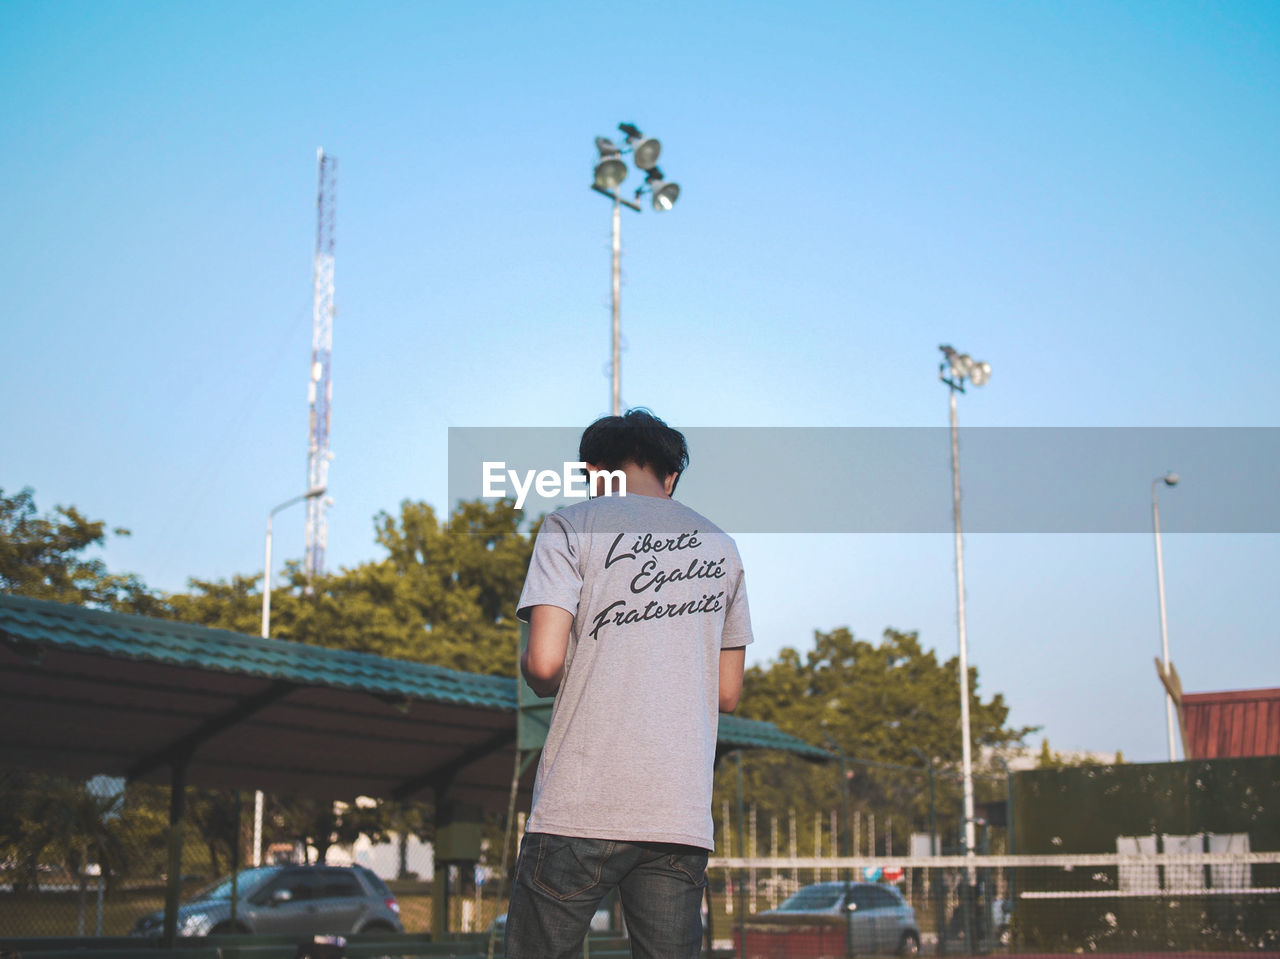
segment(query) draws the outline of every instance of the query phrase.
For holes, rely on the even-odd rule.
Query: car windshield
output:
[[[277,867],[255,867],[241,870],[238,875],[237,888],[237,895],[242,899],[263,880],[268,876],[278,871]],[[230,900],[232,896],[232,876],[227,876],[197,893],[192,900]]]
[[[779,906],[780,911],[803,911],[828,909],[837,905],[843,892],[842,887],[818,886],[813,886],[802,889]]]

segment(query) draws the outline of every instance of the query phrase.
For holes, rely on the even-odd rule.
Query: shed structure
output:
[[[170,876],[181,875],[181,824],[186,784],[349,800],[360,795],[399,800],[430,797],[438,810],[461,802],[505,811],[519,752],[519,790],[529,801],[534,773],[528,754],[537,741],[537,716],[523,681],[266,638],[183,623],[0,594],[0,768],[30,768],[78,778],[105,775],[171,785]],[[721,716],[717,754],[740,749],[780,749],[814,760],[829,760],[829,754],[764,722]],[[167,901],[166,938],[171,940],[178,891],[174,882]]]

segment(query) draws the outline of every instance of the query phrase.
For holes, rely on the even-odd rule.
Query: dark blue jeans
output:
[[[697,959],[701,950],[702,929],[701,908],[706,882],[707,850],[685,845],[604,840],[531,833],[524,836],[518,860],[505,930],[506,959],[570,959],[581,956],[583,940],[601,900],[613,889],[618,888],[634,959]]]

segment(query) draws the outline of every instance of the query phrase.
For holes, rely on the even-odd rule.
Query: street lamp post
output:
[[[269,512],[266,528],[263,597],[261,620],[261,637],[266,640],[270,635],[270,608],[272,588],[272,555],[273,521],[276,514],[288,507],[302,501],[314,499],[325,494],[327,488],[319,487],[309,490],[278,505]],[[261,866],[261,847],[263,812],[263,794],[261,790],[255,791],[253,848],[252,862],[254,867]]]
[[[1158,591],[1164,674],[1169,675],[1170,663],[1165,596],[1165,589],[1159,514],[1157,491],[1161,483],[1173,488],[1180,480],[1176,473],[1170,472],[1161,477],[1156,478],[1152,483],[1152,504],[1156,559]],[[1172,693],[1166,689],[1165,699],[1169,762],[1176,762],[1174,704]]]
[[[963,393],[966,378],[976,387],[981,387],[990,379],[991,364],[975,361],[967,354],[957,353],[948,345],[939,346],[945,358],[939,370],[939,379],[949,387],[953,510],[955,537],[956,571],[962,740],[964,839],[970,885],[976,878],[974,861],[975,845],[969,690],[967,670],[967,648],[960,488],[958,459],[957,392]]]
[[[612,200],[612,221],[611,320],[612,338],[611,361],[611,407],[613,415],[621,415],[620,384],[621,350],[620,343],[620,267],[621,245],[620,237],[621,205],[641,213],[639,198],[646,193],[651,194],[653,210],[660,212],[671,210],[681,191],[677,184],[666,181],[657,164],[662,145],[656,138],[646,137],[632,124],[622,123],[619,128],[626,138],[626,146],[620,147],[605,137],[596,137],[595,142],[599,156],[594,168],[592,189]],[[635,190],[633,201],[622,198],[618,189],[629,173],[622,153],[630,153],[637,168],[646,174],[645,182]]]

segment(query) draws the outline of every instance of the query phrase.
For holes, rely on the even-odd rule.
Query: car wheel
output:
[[[913,934],[907,933],[903,935],[898,951],[898,956],[909,957],[914,957],[918,955],[919,951],[919,943],[918,938]]]

